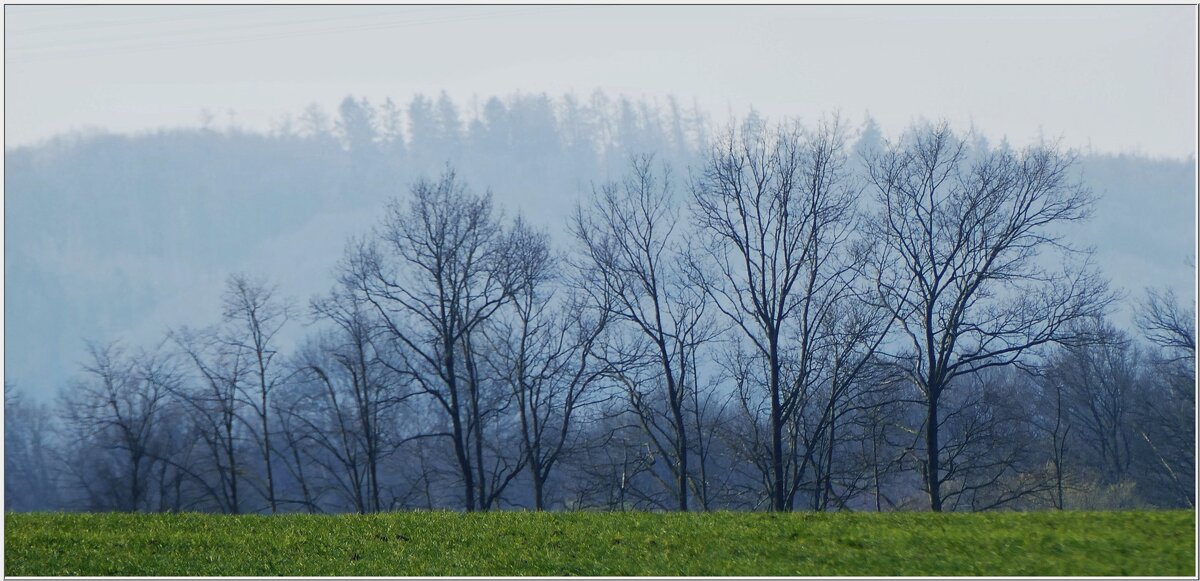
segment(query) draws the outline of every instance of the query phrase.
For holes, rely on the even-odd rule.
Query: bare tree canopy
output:
[[[1195,323],[1196,317],[1194,304],[1190,310],[1183,307],[1172,290],[1162,291],[1148,289],[1146,300],[1137,313],[1137,323],[1150,341],[1160,347],[1176,353],[1180,357],[1195,360]]]
[[[452,101],[423,99],[408,107],[412,127],[401,132],[395,103],[377,110],[364,100],[346,100],[333,120],[311,111],[307,138],[332,140],[356,169],[350,188],[384,178],[367,170],[396,155],[452,162],[466,146],[513,147],[521,154],[477,162],[521,170],[560,159],[521,140],[514,116],[535,117],[559,145],[603,165],[613,178],[585,185],[562,239],[523,208],[510,219],[465,167],[414,180],[386,205],[373,227],[348,240],[330,286],[307,298],[301,311],[268,277],[229,276],[209,326],[172,328],[153,349],[94,342],[76,381],[51,405],[40,405],[5,383],[6,506],[11,510],[51,509],[250,513],[424,510],[888,510],[1107,509],[1195,506],[1195,308],[1170,290],[1151,289],[1137,299],[1133,329],[1120,328],[1116,294],[1068,232],[1089,216],[1096,198],[1080,183],[1073,153],[1045,143],[1018,150],[925,122],[890,142],[873,123],[856,133],[839,117],[771,122],[754,115],[713,134],[691,131],[676,106],[673,121],[654,131],[645,110],[619,101],[610,129],[619,148],[588,141],[588,108],[572,101],[560,120],[544,100],[488,101],[479,125],[466,130]],[[653,136],[666,128],[694,151],[684,156]]]
[[[939,431],[939,403],[944,391],[953,385],[955,379],[992,367],[1019,364],[1024,353],[1043,345],[1085,340],[1071,323],[1101,314],[1115,299],[1104,280],[1089,265],[1086,252],[1068,246],[1056,227],[1086,218],[1093,198],[1071,175],[1072,157],[1050,145],[1034,146],[1021,151],[1002,149],[975,152],[945,124],[917,127],[870,161],[868,174],[878,207],[869,227],[875,246],[870,265],[879,300],[899,323],[909,347],[893,355],[897,365],[904,369],[927,403],[925,480],[932,510],[942,509]]]
[[[611,376],[625,388],[630,408],[658,453],[667,458],[674,482],[674,493],[678,510],[688,510],[691,445],[684,415],[689,386],[696,386],[697,370],[692,365],[694,351],[711,338],[712,331],[702,293],[689,282],[684,268],[683,225],[669,167],[656,168],[651,155],[632,159],[630,171],[621,181],[604,184],[595,190],[588,204],[577,209],[571,230],[580,245],[580,263],[593,304],[604,307],[615,323],[623,326],[627,333],[606,345]]]

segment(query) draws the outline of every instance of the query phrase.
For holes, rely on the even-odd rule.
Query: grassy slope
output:
[[[1195,566],[1195,512],[932,514],[928,513],[856,514],[798,514],[497,513],[468,515],[442,512],[397,513],[366,516],[250,516],[86,514],[7,514],[5,536],[6,575],[700,575],[1193,575]]]

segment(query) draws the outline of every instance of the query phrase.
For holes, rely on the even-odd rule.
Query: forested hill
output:
[[[51,394],[77,373],[87,339],[106,341],[119,337],[136,346],[160,340],[166,328],[215,320],[222,284],[230,272],[264,274],[300,305],[332,285],[330,273],[349,237],[369,232],[388,199],[403,193],[417,177],[437,175],[448,162],[477,190],[492,189],[498,206],[509,215],[519,212],[558,237],[577,200],[595,184],[622,175],[630,155],[651,152],[674,167],[676,185],[682,186],[713,126],[706,114],[674,101],[651,103],[596,94],[585,99],[524,95],[488,99],[469,111],[448,99],[418,97],[403,105],[347,99],[335,113],[312,108],[264,133],[221,127],[167,130],[139,135],[79,134],[5,151],[5,290],[6,378],[31,393]],[[1116,285],[1139,297],[1143,286],[1169,286],[1186,297],[1192,294],[1195,159],[1164,160],[1127,155],[1085,155],[1079,161],[1084,177],[1101,196],[1093,221],[1082,229],[1079,242],[1096,246],[1099,264]],[[849,123],[852,139],[878,140],[879,132],[858,118]]]

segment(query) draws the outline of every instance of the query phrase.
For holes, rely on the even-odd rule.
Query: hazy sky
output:
[[[128,132],[165,125],[197,125],[204,108],[246,127],[265,128],[286,113],[297,114],[312,101],[332,109],[345,94],[406,101],[415,93],[435,94],[442,89],[468,107],[472,96],[506,95],[515,91],[588,94],[599,87],[612,94],[694,100],[717,116],[744,112],[751,103],[767,116],[812,116],[836,109],[858,120],[868,110],[890,132],[921,116],[945,118],[1021,144],[1041,134],[1094,150],[1184,156],[1195,154],[1195,6],[960,7],[772,7],[300,6],[21,6],[5,8],[6,147],[28,143],[65,130],[94,126]]]

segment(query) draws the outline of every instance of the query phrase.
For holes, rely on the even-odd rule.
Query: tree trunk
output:
[[[777,341],[772,333],[770,348],[770,366],[771,416],[770,420],[773,491],[773,510],[777,512],[787,512],[787,507],[785,492],[785,482],[783,452],[783,423],[781,401],[781,385],[779,357]]]
[[[129,512],[136,512],[138,509],[138,505],[142,495],[141,474],[140,472],[141,458],[139,454],[134,454],[131,463],[132,467],[131,476]]]
[[[686,429],[681,408],[679,405],[673,405],[676,424],[681,427],[678,431],[678,447],[677,454],[679,458],[678,486],[679,502],[678,509],[683,512],[688,511],[688,449]]]
[[[531,473],[533,482],[535,506],[535,510],[540,512],[544,510],[544,483],[539,470],[534,463],[531,462]]]
[[[275,495],[275,491],[271,458],[271,448],[269,432],[269,427],[267,415],[267,398],[265,390],[262,397],[263,413],[261,419],[261,423],[263,431],[263,452],[266,471],[268,492],[268,498],[272,514],[277,513],[277,503]]]
[[[443,346],[446,355],[444,361],[451,407],[450,414],[451,418],[455,453],[463,479],[464,488],[465,510],[469,512],[474,512],[476,507],[474,493],[475,486],[469,457],[468,457],[461,417],[461,407],[458,396],[456,372],[454,361],[454,344],[446,339]]]
[[[828,510],[829,503],[832,492],[832,474],[834,454],[834,448],[836,444],[836,438],[835,434],[836,424],[836,415],[831,415],[830,419],[826,452],[824,466],[824,476],[822,485],[821,500],[819,506],[819,510],[823,511]]]
[[[929,392],[926,436],[927,458],[927,484],[930,501],[930,507],[933,512],[942,512],[942,499],[940,491],[940,479],[938,431],[938,415],[939,395],[938,390],[931,387]]]
[[[235,454],[232,437],[232,429],[227,431],[227,436],[229,443],[227,447],[227,454],[229,465],[230,474],[231,510],[232,514],[240,514],[240,505],[238,497],[238,481]]]

